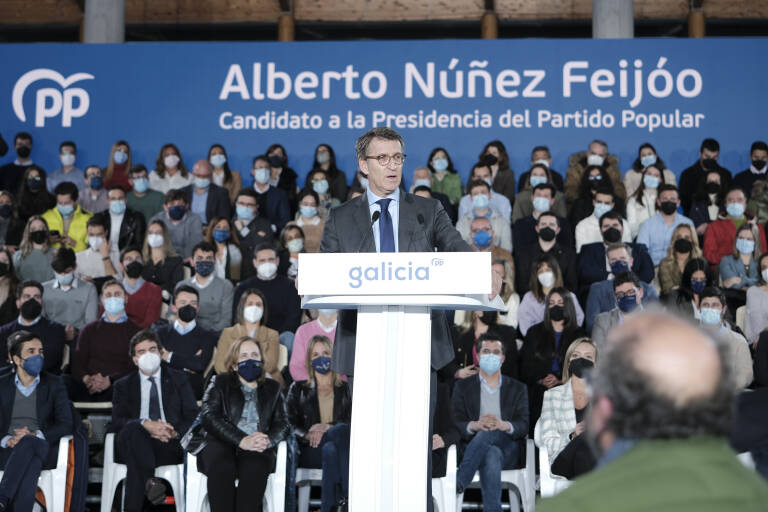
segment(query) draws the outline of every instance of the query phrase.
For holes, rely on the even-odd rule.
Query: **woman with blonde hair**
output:
[[[585,377],[587,372],[597,363],[597,347],[589,338],[583,337],[574,340],[567,349],[562,374],[562,384],[551,388],[544,393],[541,415],[535,426],[534,438],[537,445],[546,447],[549,461],[553,473],[571,479],[592,469],[596,463],[583,434],[585,429],[584,417],[588,409],[589,399]]]
[[[113,144],[110,153],[108,164],[103,173],[104,189],[107,190],[114,185],[120,186],[126,193],[132,189],[129,179],[129,172],[132,163],[130,146],[125,140],[119,140]]]
[[[660,263],[659,268],[659,280],[661,287],[661,295],[669,294],[673,290],[678,289],[681,283],[682,275],[686,265],[690,260],[702,257],[702,252],[699,246],[698,237],[692,227],[686,224],[681,224],[674,229],[671,237],[667,255]]]
[[[23,233],[19,250],[13,254],[13,264],[16,270],[16,274],[20,281],[33,280],[42,283],[49,280],[54,279],[55,275],[51,265],[54,251],[52,251],[50,233],[46,222],[40,215],[35,215],[29,218]]]

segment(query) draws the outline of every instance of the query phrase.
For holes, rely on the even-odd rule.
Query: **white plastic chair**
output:
[[[747,310],[746,306],[740,306],[735,313],[735,321],[736,325],[740,328],[743,333],[746,333],[746,326]],[[746,340],[749,342],[752,340]]]
[[[127,465],[115,462],[114,453],[115,433],[108,433],[105,439],[104,465],[101,498],[101,512],[110,512],[116,488],[120,482],[126,478],[127,472]],[[173,491],[176,508],[178,512],[185,512],[185,495],[184,494],[183,464],[160,466],[155,469],[155,477],[160,478],[169,482]],[[123,510],[122,503],[120,509]]]
[[[279,345],[279,354],[277,364],[277,368],[280,372],[288,363],[288,351],[287,347],[283,345]]]
[[[298,486],[297,507],[298,512],[308,512],[309,508],[310,494],[311,487],[321,485],[322,481],[322,470],[313,468],[297,468],[296,477],[296,485]]]
[[[66,492],[66,486],[67,468],[69,453],[69,443],[72,439],[71,435],[60,437],[58,450],[56,468],[41,471],[38,481],[38,486],[43,493],[46,503],[47,510],[51,512],[64,512]],[[2,479],[3,471],[0,471],[0,479]]]
[[[283,441],[278,444],[275,471],[269,475],[264,497],[264,512],[284,512],[285,504],[285,496],[287,453],[287,443]],[[186,457],[187,465],[187,477],[186,481],[188,512],[210,512],[210,507],[208,502],[207,487],[207,477],[198,471],[195,456],[188,453]]]
[[[540,445],[539,450],[540,491],[542,498],[552,497],[570,486],[572,482],[563,477],[552,474],[546,446]]]
[[[457,449],[455,444],[448,447],[447,455],[446,476],[438,478],[432,478],[432,496],[436,506],[435,507],[436,512],[456,512],[456,482],[457,460]]]
[[[501,475],[502,488],[507,490],[509,510],[516,511],[520,511],[520,502],[524,512],[533,512],[535,508],[535,449],[533,440],[527,438],[526,443],[526,456],[525,467],[521,469],[509,470],[502,470]],[[468,487],[480,487],[479,474],[477,471]],[[457,497],[457,510],[462,510],[463,502],[463,493]],[[516,487],[520,495],[520,501],[510,486]]]

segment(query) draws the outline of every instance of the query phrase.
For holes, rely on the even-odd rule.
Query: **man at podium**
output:
[[[472,250],[453,226],[448,216],[438,201],[409,194],[400,189],[403,166],[405,159],[403,138],[395,131],[386,127],[376,127],[361,136],[356,142],[356,154],[360,171],[369,181],[366,193],[331,210],[324,229],[320,251],[327,253],[396,252],[431,252],[436,249],[442,252],[468,252]],[[432,418],[434,412],[436,391],[435,371],[448,364],[455,357],[447,321],[443,311],[433,310],[431,318],[430,436],[424,441],[428,454],[431,448]],[[336,372],[353,376],[357,322],[357,310],[341,310],[339,314],[333,353],[333,368]],[[494,273],[491,300],[501,288],[501,278]],[[430,462],[427,493],[428,510],[432,510],[431,491],[431,466]]]

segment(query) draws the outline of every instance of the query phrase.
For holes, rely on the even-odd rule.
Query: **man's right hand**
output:
[[[102,257],[108,257],[110,252],[110,244],[109,240],[105,238],[103,242],[99,245],[98,250],[98,251]]]
[[[152,437],[161,441],[162,442],[167,442],[174,438],[176,433],[172,425],[166,422],[159,420],[156,421],[148,420],[143,422],[144,428],[149,432]]]
[[[460,369],[457,373],[457,379],[464,379],[475,375],[478,373],[478,369],[475,365],[471,365]]]

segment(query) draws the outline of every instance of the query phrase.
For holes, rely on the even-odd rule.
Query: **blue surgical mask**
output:
[[[318,180],[313,182],[312,187],[315,192],[320,195],[324,195],[328,190],[329,186],[327,180],[322,179],[324,180]]]
[[[617,260],[610,264],[611,271],[614,276],[629,271],[629,266],[627,262],[622,260]]]
[[[643,177],[643,183],[646,189],[657,189],[660,183],[660,179],[659,178],[654,176],[647,175]]]
[[[57,205],[57,209],[62,216],[68,216],[72,214],[74,210],[74,205],[70,204],[68,205]]]
[[[656,163],[657,159],[656,155],[647,155],[643,157],[642,156],[640,161],[643,168],[646,168]]]
[[[499,370],[502,363],[501,356],[494,354],[481,354],[479,357],[479,365],[482,370],[487,374],[492,374]]]
[[[593,211],[594,215],[598,220],[605,214],[612,210],[612,206],[607,204],[601,203],[595,203]]]
[[[706,281],[691,280],[691,287],[692,291],[696,294],[701,294],[706,287]]]
[[[104,300],[104,307],[105,311],[111,315],[117,315],[123,312],[125,307],[125,300],[120,297],[111,297]]]
[[[633,311],[638,305],[636,296],[624,296],[617,300],[617,305],[622,313],[629,313]]]
[[[736,247],[740,254],[753,254],[755,246],[755,242],[751,240],[741,239],[736,239]]]
[[[101,190],[103,186],[103,178],[100,176],[94,176],[89,179],[89,187],[93,190]]]
[[[74,274],[75,273],[72,272],[64,274],[55,273],[55,276],[60,285],[64,286],[68,286],[73,282],[74,278]]]
[[[236,213],[238,218],[249,221],[253,219],[254,215],[254,212],[251,207],[243,205],[236,205]]]
[[[36,377],[42,372],[44,360],[42,355],[38,354],[27,358],[23,360],[22,366],[26,373],[32,377]]]
[[[218,154],[211,156],[210,160],[209,160],[211,164],[212,165],[216,168],[222,168],[222,167],[226,162],[226,156],[222,154]]]
[[[745,211],[744,205],[740,203],[729,203],[726,208],[727,213],[734,218],[739,218],[743,216]]]
[[[248,359],[238,363],[237,373],[247,382],[252,382],[258,379],[261,375],[263,369],[263,365],[262,361],[252,359]]]
[[[196,187],[201,189],[205,189],[209,187],[211,182],[209,178],[207,178],[195,177],[193,181]]]
[[[431,189],[431,182],[430,180],[426,178],[421,178],[423,179],[419,179],[415,180],[413,184],[414,188],[421,186],[423,186]]]
[[[256,183],[263,185],[269,182],[271,175],[270,169],[266,168],[254,168],[254,179]]]
[[[299,209],[302,216],[306,218],[311,218],[317,215],[317,208],[313,206],[311,206],[301,205]]]
[[[118,150],[114,152],[113,158],[115,163],[118,164],[125,164],[128,159],[128,154],[122,150]]]
[[[489,232],[483,231],[479,231],[473,235],[473,240],[476,246],[481,248],[485,248],[489,245],[491,241],[491,236]]]
[[[212,236],[215,241],[219,243],[223,243],[227,241],[230,237],[230,231],[226,229],[214,229]]]
[[[701,323],[707,325],[718,325],[721,321],[721,311],[716,309],[710,308],[702,308],[700,312]]]
[[[311,365],[314,371],[318,373],[324,375],[331,371],[330,365],[331,363],[331,358],[326,356],[320,356],[315,358],[311,361]]]
[[[316,156],[316,159],[319,164],[324,164],[330,161],[330,154],[325,151],[321,151],[323,152],[318,152]]]
[[[443,158],[436,158],[432,160],[432,167],[433,167],[435,171],[440,172],[447,170],[449,164],[447,159]]]
[[[550,208],[550,199],[543,197],[539,196],[533,198],[532,203],[535,210],[541,213],[548,212]]]
[[[114,214],[119,215],[124,213],[126,209],[126,205],[125,201],[120,200],[110,201],[109,208],[110,212]]]
[[[544,176],[531,176],[529,181],[532,188],[534,188],[538,185],[547,183],[547,178]]]
[[[482,210],[487,208],[489,204],[490,200],[488,195],[482,193],[476,195],[472,197],[472,201],[474,209]]]
[[[134,180],[133,189],[137,192],[141,194],[145,193],[149,187],[149,182],[147,178],[138,178]]]

